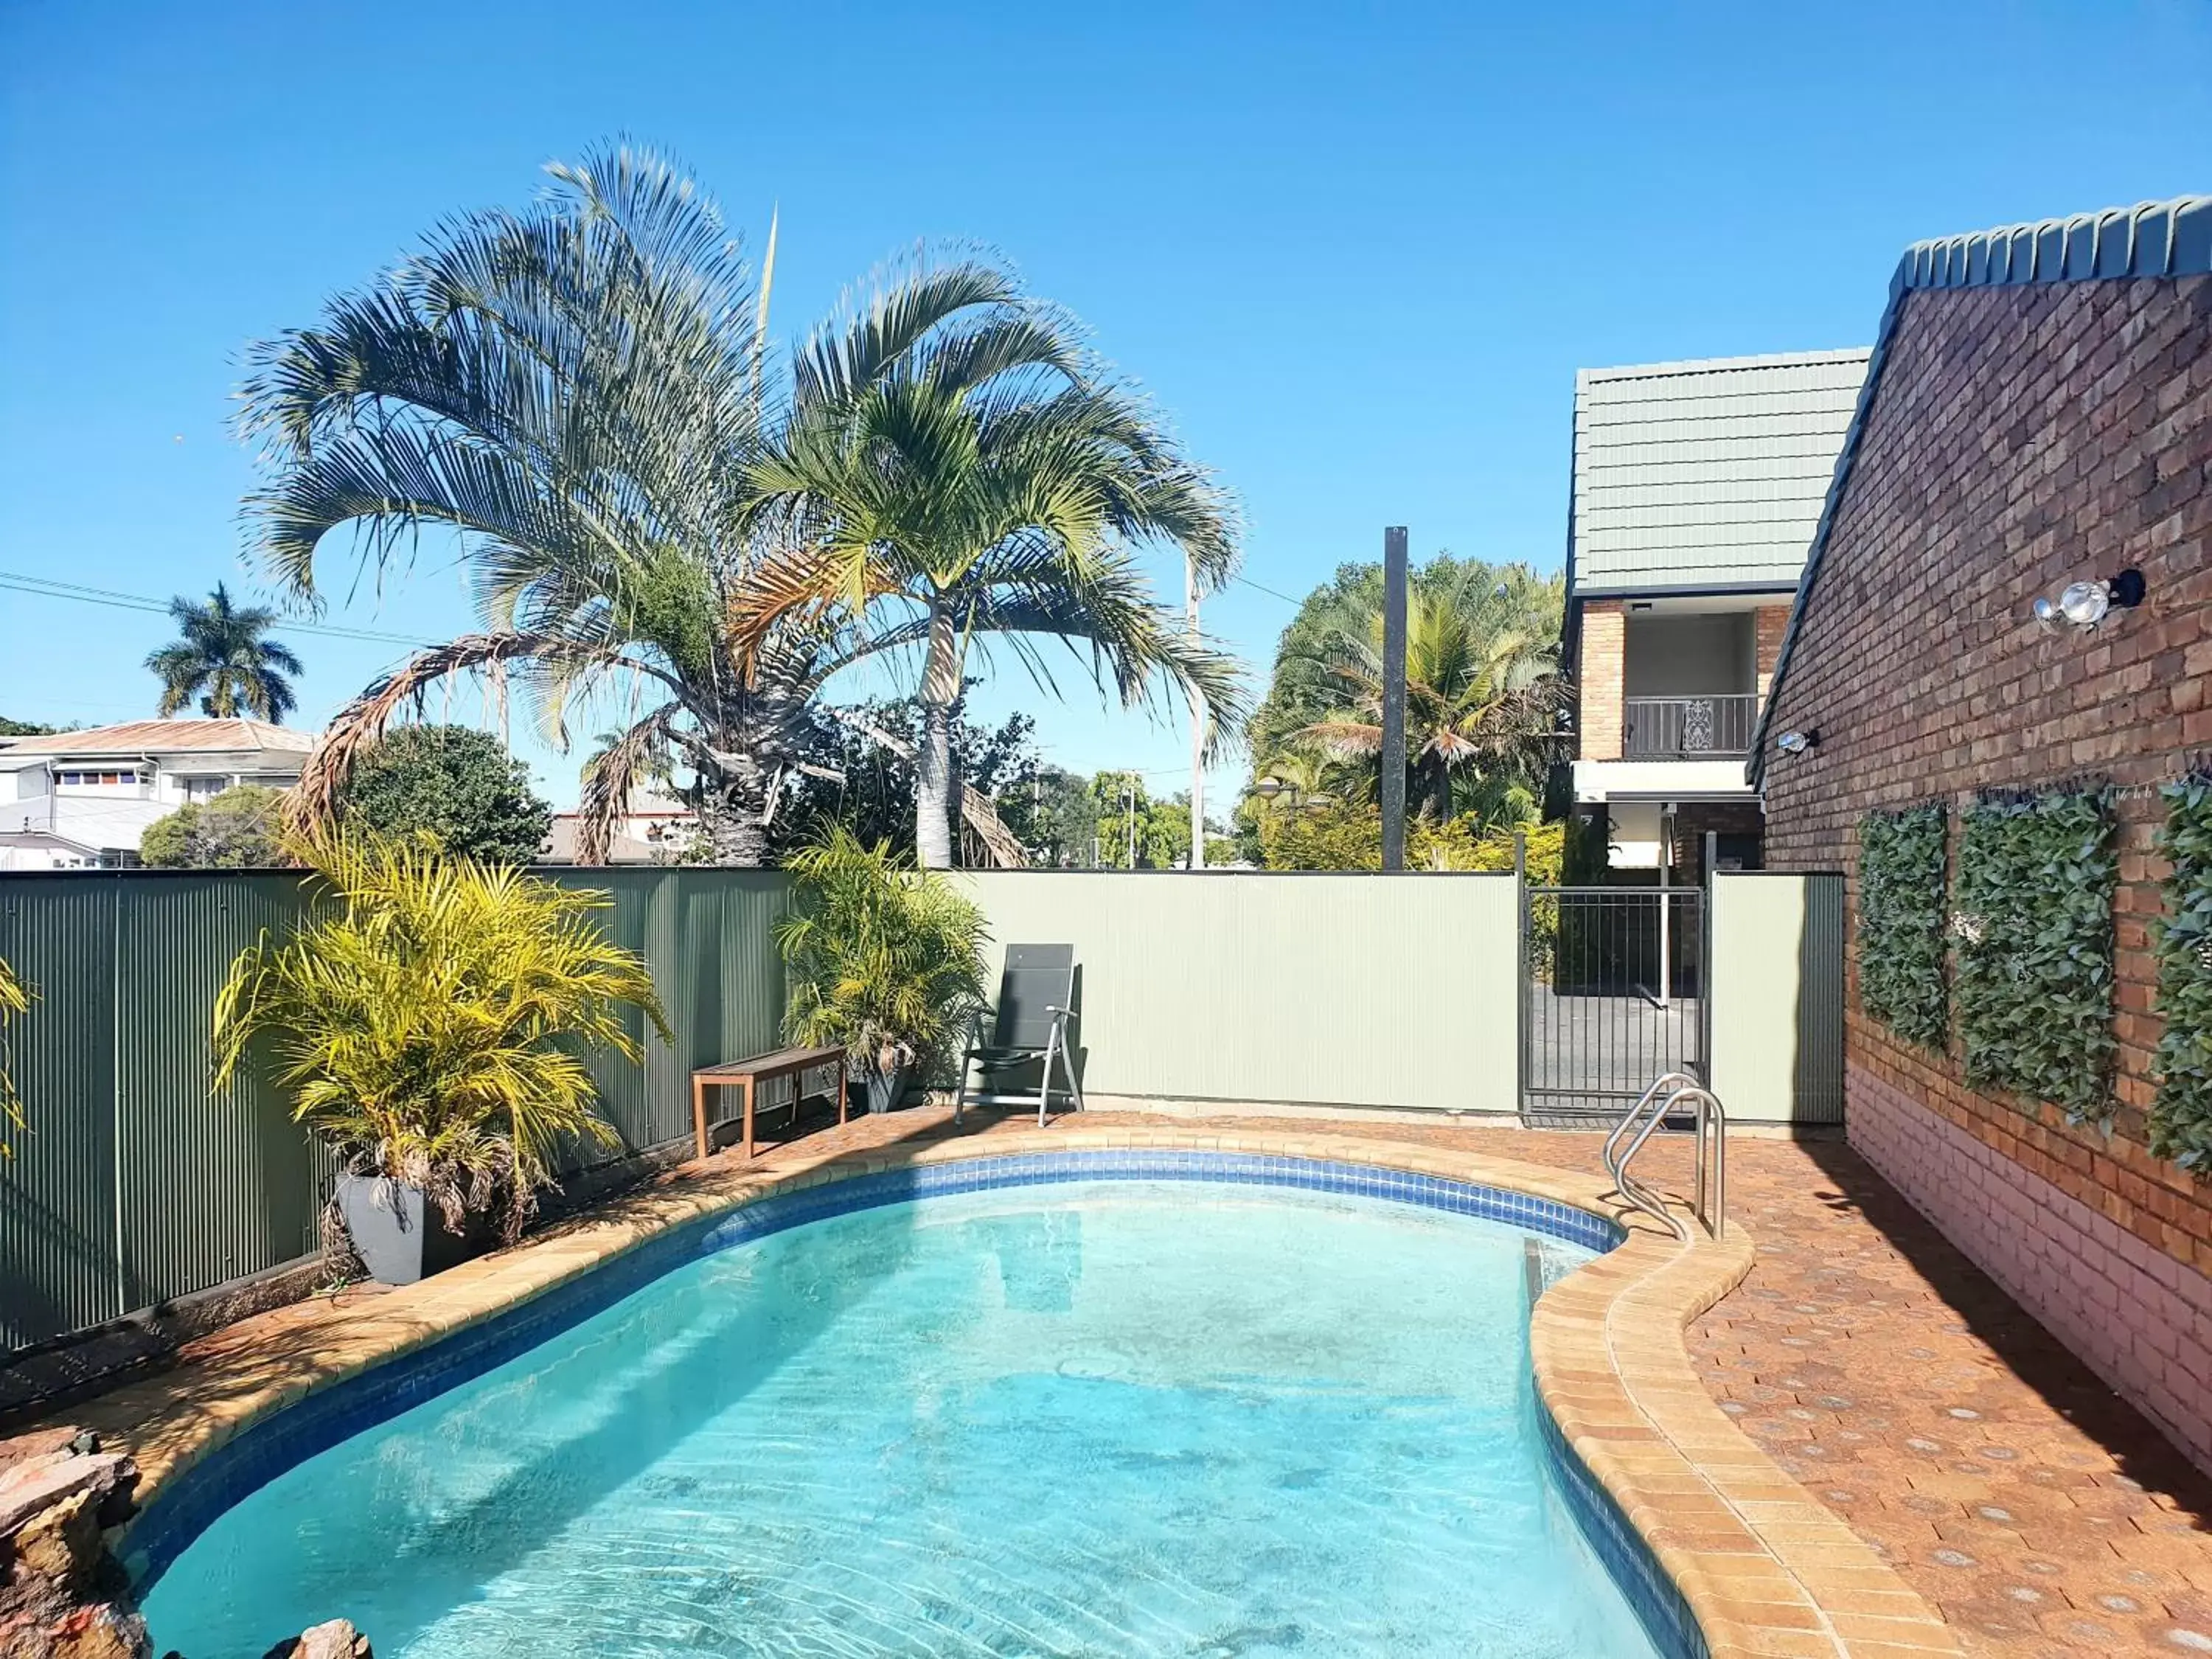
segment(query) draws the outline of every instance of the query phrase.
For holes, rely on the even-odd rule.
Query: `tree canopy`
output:
[[[299,801],[325,815],[344,790],[346,771],[399,711],[447,676],[512,672],[556,737],[577,700],[602,692],[640,705],[586,781],[579,856],[597,862],[633,788],[672,751],[697,779],[696,805],[717,861],[756,866],[769,858],[784,785],[811,741],[811,708],[834,673],[893,652],[924,663],[915,839],[927,854],[943,849],[954,795],[949,722],[968,641],[996,635],[1034,665],[1030,639],[1060,636],[1127,699],[1176,679],[1229,706],[1233,666],[1153,600],[1128,546],[1144,537],[1186,546],[1210,576],[1224,570],[1236,546],[1224,500],[1131,393],[1080,349],[1073,321],[1026,296],[1004,269],[972,257],[913,261],[787,355],[769,349],[769,270],[755,267],[696,181],[658,156],[623,146],[550,167],[550,188],[528,209],[454,216],[371,286],[331,299],[319,320],[258,346],[243,392],[243,430],[262,447],[265,477],[246,507],[254,551],[271,578],[308,601],[331,532],[350,528],[358,562],[379,574],[404,570],[424,529],[456,534],[483,628],[415,658],[341,712],[303,776]]]
[[[282,792],[255,785],[240,785],[224,790],[204,803],[188,804],[149,825],[142,836],[139,850],[142,863],[153,868],[260,869],[280,866],[289,862],[280,845]]]
[[[455,726],[410,726],[392,729],[356,760],[341,797],[338,820],[349,830],[365,830],[388,841],[406,841],[428,831],[447,854],[501,864],[526,865],[538,859],[549,835],[552,809],[532,787],[529,770],[486,732]]]
[[[1409,581],[1406,768],[1409,806],[1436,831],[1464,817],[1470,835],[1536,821],[1547,769],[1565,750],[1562,722],[1567,691],[1559,665],[1565,581],[1517,564],[1494,565],[1442,554],[1412,574]],[[1249,727],[1254,781],[1274,780],[1274,794],[1249,793],[1238,813],[1243,851],[1283,867],[1364,867],[1370,840],[1379,860],[1378,778],[1381,765],[1382,571],[1378,563],[1347,563],[1308,597],[1279,641],[1270,690]]]
[[[223,584],[218,584],[204,603],[180,595],[171,601],[170,613],[180,629],[179,640],[149,654],[145,665],[162,683],[157,709],[162,719],[171,717],[197,699],[201,712],[211,719],[232,719],[245,715],[278,724],[297,702],[290,681],[305,671],[291,650],[264,637],[278,619],[271,608],[235,605]]]

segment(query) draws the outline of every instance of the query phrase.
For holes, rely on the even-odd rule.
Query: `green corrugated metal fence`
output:
[[[30,1016],[14,1026],[15,1073],[33,1125],[0,1169],[0,1351],[43,1340],[289,1261],[313,1249],[327,1162],[258,1080],[221,1096],[209,1087],[210,1008],[236,951],[300,914],[301,882],[285,874],[71,873],[0,876],[0,953],[40,994]],[[775,1046],[785,982],[770,932],[788,902],[788,882],[777,872],[656,869],[592,871],[561,878],[611,892],[610,933],[650,963],[676,1037],[673,1046],[651,1042],[642,1068],[606,1057],[595,1066],[610,1118],[632,1150],[678,1139],[690,1132],[689,1072],[695,1066]]]
[[[215,993],[236,951],[300,913],[301,881],[287,875],[74,873],[0,876],[0,949],[42,998],[15,1030],[15,1065],[33,1125],[0,1172],[0,1350],[38,1341],[292,1260],[312,1249],[328,1164],[258,1082],[219,1097],[209,1087],[209,1024]],[[1086,1089],[1103,1098],[1412,1108],[1510,1115],[1518,1109],[1516,886],[1510,877],[1034,872],[967,876],[998,943],[1070,942],[1083,969],[1079,1035]],[[648,1044],[646,1064],[597,1063],[607,1115],[632,1150],[680,1139],[689,1133],[690,1069],[776,1047],[785,984],[771,934],[791,892],[781,874],[688,868],[561,872],[561,878],[610,892],[606,927],[651,964],[676,1040]],[[1839,1111],[1838,896],[1822,878],[1720,877],[1715,888],[1715,1080],[1735,1115],[1828,1121]]]

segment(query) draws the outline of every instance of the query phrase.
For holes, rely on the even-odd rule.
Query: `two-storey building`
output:
[[[247,783],[283,788],[297,781],[318,735],[244,719],[148,720],[37,737],[0,738],[0,870],[114,867],[136,863],[140,838],[147,826],[187,804],[204,801],[235,785]]]
[[[1759,867],[1762,820],[1744,765],[1799,580],[1870,356],[1857,349],[1586,370],[1577,374],[1567,577],[1566,653],[1578,684],[1577,750],[1571,770],[1575,812],[1606,830],[1617,880],[1655,880],[1665,845],[1676,880],[1697,879],[1708,831],[1723,867]]]

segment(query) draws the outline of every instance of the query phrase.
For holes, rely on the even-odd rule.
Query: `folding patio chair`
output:
[[[1084,1109],[1083,1097],[1073,1071],[1068,1029],[1077,1017],[1073,1006],[1075,964],[1073,945],[1030,944],[1007,945],[1000,993],[986,1042],[982,1014],[974,1021],[962,1062],[956,1107],[956,1123],[964,1112],[971,1061],[987,1079],[994,1073],[1042,1061],[1039,1091],[1036,1096],[994,1097],[1006,1104],[1037,1104],[1040,1127],[1047,1122],[1055,1060],[1077,1109]]]

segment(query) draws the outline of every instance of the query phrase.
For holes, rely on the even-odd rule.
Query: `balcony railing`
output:
[[[1758,717],[1758,697],[1749,693],[1624,699],[1623,755],[1629,759],[1692,759],[1747,756]]]

